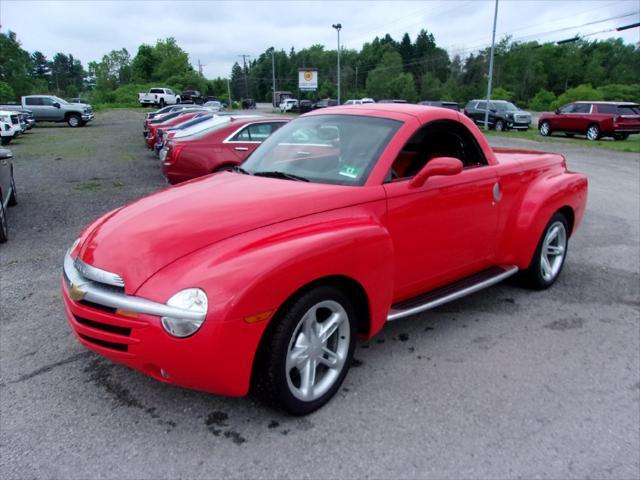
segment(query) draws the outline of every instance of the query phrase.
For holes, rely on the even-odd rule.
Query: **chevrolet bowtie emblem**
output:
[[[77,301],[81,301],[84,297],[86,293],[79,288],[79,287],[72,283],[69,287],[69,293],[72,300]]]

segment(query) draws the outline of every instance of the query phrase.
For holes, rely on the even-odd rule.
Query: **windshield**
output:
[[[515,105],[509,102],[502,102],[494,104],[496,109],[500,111],[515,111],[520,110]]]
[[[192,136],[197,136],[196,138],[207,135],[211,132],[228,125],[230,121],[231,117],[223,116],[214,116],[214,117],[186,128],[181,131],[177,132],[174,138],[180,138]]]
[[[279,129],[261,144],[241,167],[250,173],[277,172],[304,178],[312,182],[344,185],[364,185],[380,155],[402,123],[391,119],[350,115],[318,115],[307,117],[301,117]]]
[[[70,103],[65,100],[55,96],[51,98],[55,99],[53,100],[63,105],[70,105],[68,104]]]

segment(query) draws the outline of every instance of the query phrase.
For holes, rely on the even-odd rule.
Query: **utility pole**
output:
[[[485,114],[484,127],[486,132],[489,128],[488,123],[488,119],[490,107],[491,94],[492,90],[493,71],[496,29],[498,9],[498,0],[495,0],[495,6],[493,26],[492,41],[490,53],[489,76],[488,80],[487,97],[487,101]]]
[[[199,73],[202,77],[203,73],[203,63],[202,65],[200,59],[198,59],[198,65]]]
[[[227,80],[227,84],[229,103],[229,109],[232,109],[233,107],[233,103],[231,95],[230,82],[228,78]]]
[[[276,89],[275,64],[274,47],[271,48],[272,64],[272,106],[276,107],[275,103],[276,103],[275,95]]]
[[[356,64],[355,67],[355,91],[357,95],[358,89],[358,64]]]
[[[250,57],[251,56],[246,54],[242,54],[237,56],[242,57],[243,61],[244,78],[245,88],[245,98],[249,98],[249,94],[247,76],[246,58]]]
[[[341,103],[341,84],[340,61],[340,33],[342,26],[339,22],[338,24],[333,24],[332,27],[337,30],[338,47],[337,52],[337,100],[339,106]]]

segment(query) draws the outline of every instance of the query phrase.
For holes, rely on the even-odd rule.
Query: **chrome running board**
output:
[[[387,317],[387,321],[392,321],[419,313],[458,299],[478,291],[496,284],[517,273],[519,269],[515,266],[496,266],[488,269],[461,280],[399,303],[392,305]]]

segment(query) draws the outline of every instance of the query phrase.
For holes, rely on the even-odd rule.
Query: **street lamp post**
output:
[[[487,97],[486,109],[485,114],[484,127],[485,131],[488,130],[488,121],[492,88],[493,74],[494,55],[495,45],[495,39],[497,19],[498,9],[498,0],[495,0],[495,6],[493,26],[492,42],[491,47],[490,53],[489,76],[488,80]]]
[[[333,24],[332,27],[337,30],[338,47],[337,52],[337,100],[339,106],[341,103],[341,83],[340,60],[340,33],[342,26],[339,22],[338,24]]]

